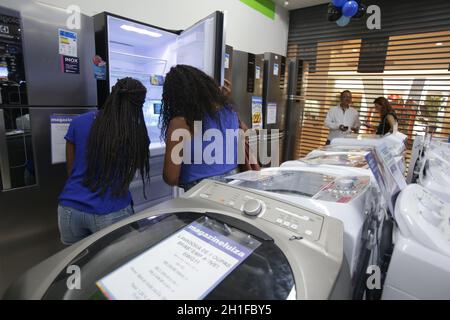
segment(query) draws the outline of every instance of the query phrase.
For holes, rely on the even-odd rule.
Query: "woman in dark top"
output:
[[[394,110],[387,99],[383,97],[379,97],[374,100],[374,105],[376,109],[380,116],[380,123],[376,128],[376,135],[384,135],[391,132],[392,133],[394,128],[398,123],[398,119],[396,114]],[[375,129],[373,126],[366,124],[366,128],[367,127],[371,129]]]

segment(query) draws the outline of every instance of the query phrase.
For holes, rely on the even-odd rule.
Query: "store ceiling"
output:
[[[331,0],[274,0],[274,2],[283,7],[289,10],[291,10],[308,7],[322,4],[331,2],[329,1]]]

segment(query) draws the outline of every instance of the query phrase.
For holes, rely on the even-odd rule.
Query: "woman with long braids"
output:
[[[149,180],[149,140],[142,109],[146,95],[146,88],[138,81],[131,78],[125,78],[118,81],[107,100],[99,111],[86,113],[74,119],[71,124],[65,137],[66,141],[67,168],[69,177],[59,198],[58,221],[62,242],[67,245],[72,244],[84,238],[97,231],[133,214],[132,203],[129,186],[138,170],[144,184]]]
[[[162,138],[166,140],[166,149],[163,176],[167,184],[175,186],[177,185],[187,190],[191,188],[205,178],[217,178],[234,172],[237,168],[237,139],[234,140],[232,145],[226,145],[226,129],[239,130],[239,122],[237,114],[228,103],[228,100],[224,92],[212,78],[200,70],[186,65],[177,65],[170,70],[166,77],[163,89],[163,95],[160,122],[162,130]],[[203,135],[209,128],[219,130],[223,138],[220,146],[222,155],[218,162],[210,163],[203,158],[203,153],[209,144],[217,142],[215,140],[210,142],[202,140]],[[187,149],[183,149],[183,162],[175,161],[172,153],[180,142],[177,138],[171,139],[178,128],[190,133],[190,154],[186,155]],[[194,132],[195,121],[201,122],[202,132]],[[201,145],[201,150],[196,149],[197,145]],[[195,151],[202,154],[193,155]],[[200,156],[202,161],[196,161]]]

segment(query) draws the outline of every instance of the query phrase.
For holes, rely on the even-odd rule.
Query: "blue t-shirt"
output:
[[[75,118],[71,123],[64,139],[71,142],[75,145],[75,157],[71,173],[59,198],[59,205],[70,207],[80,211],[93,214],[102,215],[118,211],[130,205],[132,200],[129,191],[125,196],[117,197],[112,196],[110,190],[99,196],[100,191],[95,193],[83,185],[83,180],[87,171],[87,154],[89,135],[96,115],[95,111],[86,113]]]
[[[226,134],[226,130],[239,130],[239,122],[237,114],[232,108],[225,106],[217,111],[217,119],[213,119],[207,115],[202,122],[202,134],[209,129],[217,129],[223,137],[220,145],[217,142],[216,146],[220,147],[222,152],[221,163],[216,163],[210,164],[206,163],[203,155],[211,154],[212,158],[217,156],[212,144],[215,143],[215,138],[211,138],[212,141],[203,141],[202,136],[196,136],[192,139],[191,146],[191,164],[181,163],[180,184],[184,184],[211,177],[224,174],[236,168],[238,164],[238,159],[237,150],[238,141],[237,137],[227,143]],[[201,163],[195,163],[195,159],[194,152],[202,152]],[[195,150],[195,144],[201,145],[201,150]],[[205,151],[208,146],[210,147]]]

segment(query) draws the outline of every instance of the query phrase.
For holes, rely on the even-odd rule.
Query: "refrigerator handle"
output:
[[[6,131],[4,119],[4,111],[0,108],[0,173],[2,181],[3,190],[8,190],[12,188],[11,181],[10,173],[9,160],[7,145],[6,138]]]

